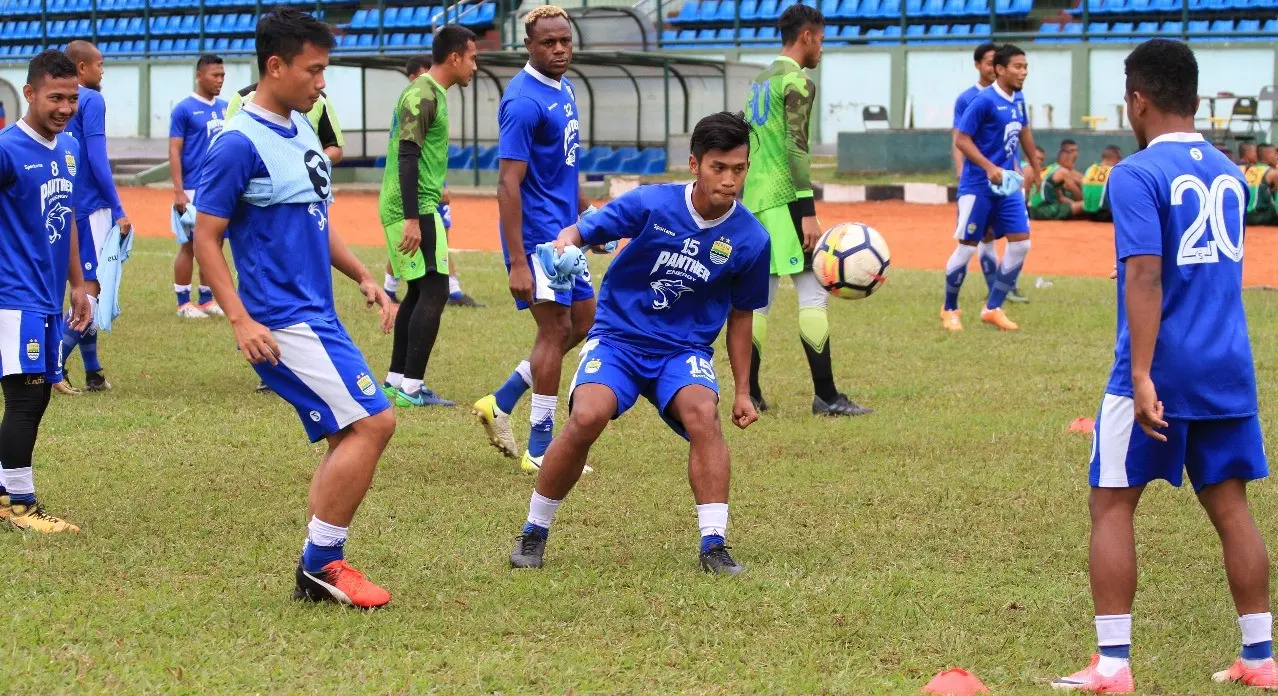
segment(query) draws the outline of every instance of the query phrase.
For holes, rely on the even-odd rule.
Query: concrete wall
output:
[[[928,130],[861,132],[841,132],[838,137],[838,166],[840,171],[855,172],[885,172],[906,173],[944,171],[952,167],[950,156],[950,130]],[[1044,149],[1049,162],[1053,159],[1063,138],[1074,139],[1079,145],[1080,152],[1079,163],[1084,166],[1099,160],[1101,151],[1106,145],[1116,145],[1127,155],[1137,150],[1134,137],[1127,133],[1091,133],[1056,129],[1035,131],[1035,143]]]

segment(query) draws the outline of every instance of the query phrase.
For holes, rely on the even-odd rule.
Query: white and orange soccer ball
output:
[[[862,223],[842,223],[826,231],[817,242],[813,256],[813,270],[818,280],[831,294],[844,299],[861,299],[877,291],[886,281],[886,274],[890,264],[890,252],[884,239],[878,231]]]

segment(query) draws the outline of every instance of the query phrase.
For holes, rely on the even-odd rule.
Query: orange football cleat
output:
[[[1229,669],[1213,674],[1212,680],[1219,683],[1230,682],[1236,682],[1243,685],[1267,689],[1278,689],[1278,666],[1271,657],[1255,667],[1249,667],[1240,659],[1236,660]]]
[[[296,572],[296,587],[293,599],[317,602],[330,601],[365,609],[377,608],[386,604],[391,600],[391,596],[387,591],[366,579],[363,573],[356,570],[344,560],[336,560],[324,566],[322,570],[316,573],[307,572],[300,560]]]
[[[1075,691],[1100,694],[1125,694],[1134,693],[1134,682],[1131,667],[1124,667],[1111,676],[1107,677],[1100,674],[1096,669],[1101,656],[1093,654],[1089,666],[1083,670],[1069,676],[1056,679],[1051,684],[1052,689]]]
[[[996,309],[982,309],[980,316],[983,322],[993,325],[1001,330],[1014,331],[1019,329],[1019,326],[1008,318],[1001,307]]]
[[[960,316],[962,310],[948,310],[942,309],[940,313],[941,322],[944,329],[955,332],[963,330]]]

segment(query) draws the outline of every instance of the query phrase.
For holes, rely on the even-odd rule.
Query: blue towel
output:
[[[103,248],[99,254],[98,278],[101,288],[97,310],[94,317],[96,326],[102,331],[111,332],[113,319],[120,315],[120,290],[122,275],[122,266],[130,256],[134,240],[133,230],[126,238],[120,235],[118,226],[113,226],[107,235]]]
[[[179,244],[184,244],[193,240],[193,233],[195,224],[196,210],[192,204],[188,204],[184,213],[179,214],[175,207],[171,207],[171,228]]]
[[[1021,174],[1012,170],[1003,170],[1002,185],[996,185],[991,182],[990,187],[995,194],[1002,196],[1010,195],[1018,190],[1022,187],[1024,180]]]
[[[536,252],[543,269],[549,274],[553,274],[548,283],[550,288],[559,291],[566,291],[572,288],[574,278],[585,272],[587,267],[586,260],[580,249],[574,246],[567,246],[562,254],[555,251],[553,243],[549,242],[537,245]]]

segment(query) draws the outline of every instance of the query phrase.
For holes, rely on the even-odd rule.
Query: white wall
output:
[[[868,105],[879,105],[891,108],[892,55],[888,53],[825,54],[822,60],[820,84],[818,90],[821,142],[827,144],[837,143],[839,131],[863,131],[862,109]]]
[[[106,136],[111,137],[133,137],[139,135],[140,91],[142,66],[134,64],[122,64],[113,62],[106,65],[101,91],[106,104]],[[165,126],[165,134],[167,137],[167,120]]]
[[[1029,71],[1022,91],[1032,116],[1031,125],[1036,129],[1082,127],[1081,123],[1069,124],[1072,102],[1072,54],[1064,50],[1040,50],[1031,46],[1026,48]],[[1051,106],[1052,118],[1048,123],[1048,106]]]
[[[913,121],[917,129],[952,128],[954,103],[958,95],[976,83],[979,76],[973,66],[969,50],[945,51],[920,51],[908,52],[906,60],[906,97],[912,105]]]
[[[150,85],[150,138],[155,139],[168,139],[170,115],[174,106],[192,93],[194,89],[194,63],[172,63],[149,65]],[[124,120],[115,114],[124,114],[123,100],[127,92],[127,88],[117,91],[113,85],[109,91],[105,83],[103,92],[107,99],[109,112],[108,123],[108,135],[136,135],[137,91],[139,66],[112,67],[107,72],[108,80],[113,72],[134,71],[133,82],[133,104],[131,112],[134,132],[126,134],[112,132],[116,125]],[[228,100],[234,92],[252,83],[252,70],[249,62],[226,62],[226,77],[221,97]]]

